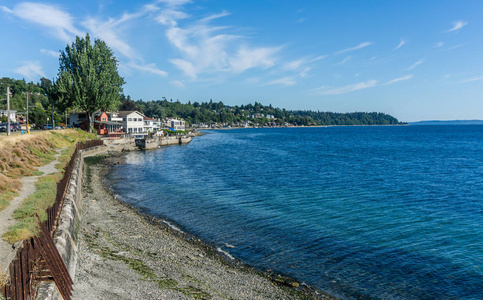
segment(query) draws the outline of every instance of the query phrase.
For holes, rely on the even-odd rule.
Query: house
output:
[[[3,116],[9,116],[11,122],[16,122],[16,111],[12,110],[10,110],[10,115],[7,110],[0,110],[0,117]]]
[[[177,131],[182,131],[186,130],[186,128],[185,121],[176,119],[167,119],[165,126],[168,128],[171,128]]]
[[[149,133],[149,132],[154,133],[158,131],[161,127],[161,122],[159,119],[155,119],[144,116],[144,130]]]
[[[116,118],[120,118],[123,120],[119,122],[121,123],[126,133],[135,136],[133,137],[143,138],[148,133],[144,129],[144,115],[137,111],[118,111]]]
[[[88,120],[87,113],[85,112],[73,112],[75,113],[70,113],[69,120],[69,125],[72,127],[81,127],[81,123],[82,124]]]

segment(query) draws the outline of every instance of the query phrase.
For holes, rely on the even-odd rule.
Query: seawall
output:
[[[71,278],[75,278],[75,270],[77,262],[77,235],[81,219],[82,201],[82,181],[84,169],[84,157],[91,156],[106,151],[108,147],[102,146],[79,151],[69,182],[62,209],[59,218],[58,225],[53,237],[54,242],[69,272]],[[38,289],[36,300],[50,299],[61,300],[62,298],[58,291],[54,282],[48,282],[40,285]]]

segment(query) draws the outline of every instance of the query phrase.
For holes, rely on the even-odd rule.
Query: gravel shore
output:
[[[199,240],[195,237],[173,230],[163,222],[140,214],[133,209],[117,200],[101,182],[110,163],[119,163],[111,159],[86,166],[83,188],[82,218],[78,235],[79,239],[79,255],[76,271],[73,299],[298,299],[327,299],[323,295],[299,286],[299,283],[290,279],[261,273],[238,261],[233,262]]]

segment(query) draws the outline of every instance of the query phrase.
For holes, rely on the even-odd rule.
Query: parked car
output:
[[[1,129],[0,130],[1,132],[5,132],[7,131],[7,127],[8,123],[4,123],[0,124],[0,126]],[[16,123],[10,123],[10,132],[14,132],[18,130],[15,124]]]
[[[44,124],[43,126],[43,130],[52,130],[53,129],[53,125],[51,124]]]

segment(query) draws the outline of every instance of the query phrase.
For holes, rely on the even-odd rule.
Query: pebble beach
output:
[[[86,164],[84,173],[82,218],[78,235],[79,241],[79,253],[74,282],[73,299],[329,299],[329,297],[311,289],[289,278],[255,270],[249,266],[227,256],[193,236],[186,233],[177,231],[161,220],[143,215],[117,199],[103,183],[103,178],[110,164],[122,163],[122,156],[116,155],[95,164]]]

